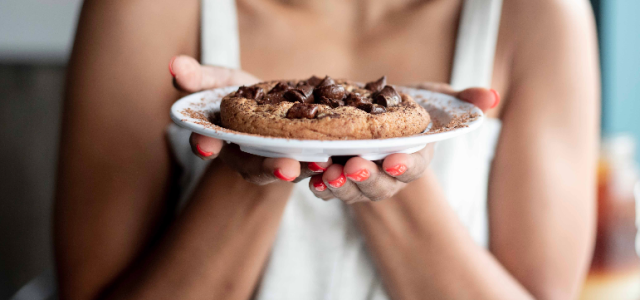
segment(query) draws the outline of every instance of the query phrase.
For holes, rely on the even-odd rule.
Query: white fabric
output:
[[[316,199],[308,189],[306,180],[295,185],[291,198],[287,204],[275,242],[261,282],[255,295],[255,299],[263,300],[310,299],[326,300],[333,299],[388,299],[377,272],[360,234],[351,217],[349,207],[336,200],[327,202]],[[451,206],[477,243],[486,247],[488,241],[487,202],[487,189],[490,167],[501,128],[500,120],[488,119],[481,128],[464,136],[438,143],[431,166],[440,181]],[[452,79],[452,85],[458,89],[473,86],[490,86],[494,53],[502,0],[467,0],[464,5],[455,55]],[[207,165],[191,155],[188,143],[189,131],[171,125],[168,130],[170,141],[179,162],[185,171],[182,182],[185,186],[183,197],[185,201]],[[203,0],[203,6],[207,9],[203,14],[203,22],[209,28],[215,27],[217,22],[230,23],[219,18],[227,16],[236,21],[236,16],[220,12],[224,10],[228,11],[229,0]],[[227,42],[218,35],[203,35],[203,45],[208,45],[215,40],[217,45],[223,45]],[[212,47],[204,47],[203,57],[225,57],[212,52],[219,50]],[[225,65],[224,61],[216,60],[214,64]],[[206,11],[218,11],[210,16]],[[238,40],[237,36],[229,38],[234,42]],[[219,10],[214,5],[221,5]]]
[[[240,52],[237,17],[235,0],[203,0],[201,4],[201,51],[201,60],[202,64],[221,66],[232,68],[240,68]]]
[[[466,0],[461,13],[461,17],[454,57],[454,64],[452,70],[451,84],[454,89],[459,90],[471,87],[490,87],[492,77],[494,58],[502,7],[502,0]]]

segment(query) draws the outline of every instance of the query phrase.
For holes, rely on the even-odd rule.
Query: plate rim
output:
[[[172,104],[170,116],[174,123],[179,126],[200,134],[211,137],[242,145],[250,145],[272,147],[294,147],[302,149],[317,148],[332,149],[355,148],[365,149],[389,147],[390,145],[396,145],[401,144],[409,146],[444,140],[473,131],[481,126],[485,118],[484,113],[477,107],[469,103],[458,99],[450,95],[431,91],[399,86],[398,87],[402,89],[412,89],[439,95],[465,105],[471,105],[472,107],[470,112],[478,114],[478,117],[466,124],[468,126],[438,133],[426,134],[418,134],[410,136],[379,139],[333,140],[309,140],[275,137],[253,135],[221,131],[198,124],[189,121],[190,117],[184,115],[178,110],[182,108],[194,98],[202,98],[202,95],[220,90],[238,88],[238,85],[202,91],[190,94],[180,98]]]

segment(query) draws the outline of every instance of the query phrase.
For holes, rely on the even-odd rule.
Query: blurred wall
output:
[[[640,15],[640,0],[601,0],[598,4],[600,10],[598,14],[601,49],[603,84],[603,134],[611,134],[621,132],[628,132],[634,135],[638,143],[640,143]],[[640,162],[640,148],[636,152],[636,161]]]
[[[54,186],[62,94],[65,66],[71,47],[78,12],[82,1],[78,0],[0,0],[0,138],[0,222],[0,299],[6,299],[25,283],[52,266],[51,227],[51,211]]]
[[[82,0],[0,0],[0,61],[26,61],[30,63],[43,61],[61,63],[65,61],[70,50],[78,11],[81,5]]]

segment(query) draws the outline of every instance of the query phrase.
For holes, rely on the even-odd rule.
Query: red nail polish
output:
[[[324,183],[325,182],[320,181],[319,182],[313,183],[314,188],[319,192],[325,191],[327,187]]]
[[[500,96],[498,92],[494,89],[490,89],[490,91],[494,94],[495,100],[494,104],[490,107],[492,109],[496,107],[499,104],[500,100]]]
[[[173,66],[172,68],[174,62],[177,57],[178,56],[174,56],[170,61],[169,65],[169,69],[170,73],[172,76],[173,77],[175,77],[176,76],[173,70]]]
[[[314,162],[309,162],[308,165],[308,167],[311,171],[316,172],[322,172],[326,170],[326,168],[321,167],[321,166]]]
[[[199,154],[204,157],[208,157],[212,155],[213,153],[214,152],[209,152],[203,151],[200,147],[198,143],[196,146],[196,147]]]
[[[387,168],[385,171],[389,174],[393,176],[399,176],[406,172],[407,168],[404,164],[399,164],[395,166],[390,168]]]
[[[338,188],[344,185],[346,181],[346,178],[344,174],[340,174],[340,176],[336,179],[332,181],[329,181],[328,184],[334,188]]]
[[[360,182],[365,180],[369,178],[370,177],[370,173],[367,169],[364,169],[360,170],[351,174],[347,174],[346,176],[355,181]]]
[[[287,177],[282,174],[279,168],[274,171],[274,175],[281,180],[290,182],[291,181],[292,181],[296,178],[294,177]]]

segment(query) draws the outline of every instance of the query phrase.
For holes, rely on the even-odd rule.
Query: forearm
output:
[[[532,296],[511,276],[489,252],[475,243],[464,228],[447,202],[433,174],[428,172],[425,177],[410,184],[394,197],[380,202],[357,204],[353,205],[356,217],[374,257],[390,296],[395,299],[528,299]]]
[[[212,165],[196,193],[191,203],[187,206],[151,255],[140,263],[133,272],[124,276],[124,280],[114,288],[109,298],[148,299],[248,299],[252,293],[274,239],[285,206],[291,190],[291,183],[280,183],[263,186],[256,186],[246,182],[238,175],[222,165]]]

